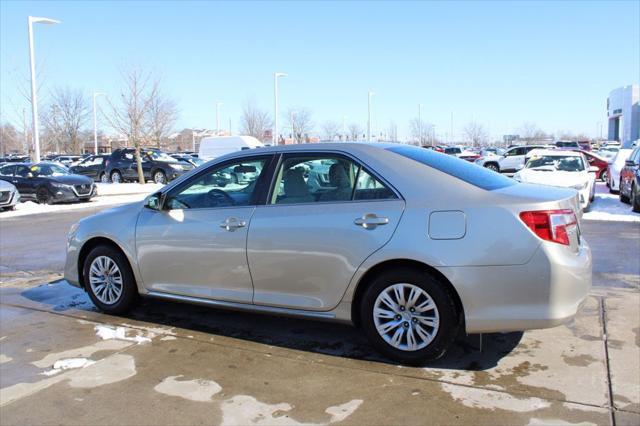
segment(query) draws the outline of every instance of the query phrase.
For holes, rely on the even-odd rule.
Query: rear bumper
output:
[[[574,317],[587,296],[592,284],[592,265],[591,250],[583,240],[577,253],[570,253],[567,247],[552,243],[543,242],[527,264],[511,266],[458,267],[438,268],[453,284],[460,296],[465,312],[466,332],[471,333],[479,333],[517,331],[554,327],[568,321]]]

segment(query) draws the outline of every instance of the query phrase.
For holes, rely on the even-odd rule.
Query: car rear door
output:
[[[152,292],[174,294],[193,297],[235,302],[252,303],[253,288],[246,255],[247,234],[255,207],[267,186],[272,154],[233,160],[209,167],[166,193],[163,210],[142,209],[136,225],[136,243],[138,263],[144,287]],[[227,180],[218,178],[237,167],[247,170],[251,168],[258,172],[252,181],[241,184],[227,184]]]
[[[517,147],[505,152],[505,157],[499,160],[500,170],[502,172],[515,172],[519,164],[524,164],[525,152],[525,147]]]
[[[247,255],[254,286],[254,304],[308,310],[324,311],[332,309],[340,302],[353,275],[365,259],[388,242],[400,220],[405,202],[393,188],[355,160],[338,153],[285,154],[280,161],[267,204],[257,207],[252,219],[247,244]]]

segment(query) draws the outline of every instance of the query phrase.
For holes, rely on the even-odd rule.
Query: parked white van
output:
[[[227,137],[207,137],[202,139],[200,143],[199,154],[199,158],[206,161],[234,152],[243,150],[256,148],[265,146],[257,139],[250,136],[229,136]]]

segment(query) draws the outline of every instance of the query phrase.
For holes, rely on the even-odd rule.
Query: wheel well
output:
[[[111,176],[116,172],[120,174],[121,174],[120,170],[116,168],[115,168],[111,170],[109,174],[109,176]]]
[[[386,261],[378,264],[369,269],[359,281],[356,288],[352,301],[351,312],[352,321],[356,327],[360,327],[360,304],[365,291],[376,276],[388,270],[400,268],[409,268],[414,269],[420,272],[429,274],[435,277],[442,283],[453,298],[457,311],[459,324],[463,326],[464,320],[464,311],[462,303],[456,290],[446,277],[438,270],[424,263],[418,261],[406,259],[395,259]]]
[[[87,241],[82,247],[79,254],[77,267],[78,269],[78,276],[79,282],[82,288],[85,288],[85,284],[83,280],[83,267],[85,259],[94,248],[101,245],[107,245],[120,252],[127,258],[126,254],[123,251],[118,244],[107,238],[103,237],[94,237]]]
[[[489,165],[495,165],[499,169],[500,167],[498,162],[494,161],[489,161],[485,162],[483,166],[486,167]]]

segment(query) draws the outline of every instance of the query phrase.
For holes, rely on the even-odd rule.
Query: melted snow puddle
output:
[[[95,361],[90,360],[86,358],[69,358],[56,361],[53,365],[52,369],[39,373],[42,375],[51,376],[59,373],[65,370],[84,368],[89,366],[95,364]]]
[[[304,423],[291,418],[288,414],[294,407],[288,403],[269,404],[262,402],[251,396],[245,395],[237,395],[219,402],[222,413],[222,426],[240,425],[267,426],[314,426],[316,423]],[[160,393],[193,401],[204,402],[212,402],[214,396],[222,391],[222,387],[214,381],[201,379],[187,380],[176,380],[184,376],[168,376],[153,389]],[[329,422],[322,424],[331,424],[341,422],[350,416],[359,408],[363,401],[356,399],[340,405],[328,407],[324,412],[330,416]]]
[[[506,393],[477,388],[448,384],[450,383],[440,383],[442,390],[448,393],[456,400],[465,406],[471,408],[492,409],[499,409],[516,412],[527,412],[547,408],[551,405],[550,402],[534,397],[517,398],[511,395]]]
[[[108,340],[112,339],[133,342],[137,344],[142,344],[151,342],[151,338],[155,337],[155,333],[151,332],[147,332],[149,337],[142,336],[141,334],[137,334],[134,336],[127,336],[127,332],[132,332],[135,331],[129,328],[120,326],[115,327],[106,325],[96,325],[94,328],[98,337],[102,338],[104,340]]]

